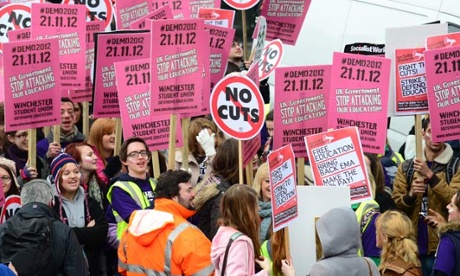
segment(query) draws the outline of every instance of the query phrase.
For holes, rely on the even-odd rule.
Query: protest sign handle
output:
[[[159,160],[159,152],[157,151],[152,151],[152,156],[153,174],[155,174],[151,177],[158,178],[161,172],[160,173]]]
[[[242,184],[243,184],[244,180],[243,175],[243,161],[242,144],[242,140],[238,140],[238,157],[239,163],[238,167],[239,173],[239,183]]]
[[[170,121],[169,141],[168,160],[168,169],[174,170],[175,166],[175,158],[176,134],[177,118],[177,114],[171,114]]]
[[[60,142],[60,125],[57,125],[53,126],[53,142],[61,143]]]
[[[188,158],[189,152],[188,137],[189,133],[188,131],[190,123],[190,118],[183,118],[181,119],[182,125],[183,142],[182,157],[182,168],[187,171],[188,171],[189,165]]]
[[[423,158],[422,155],[423,154],[422,149],[422,132],[421,134],[422,129],[421,116],[422,115],[419,114],[415,115],[415,128],[416,148],[416,153],[415,157],[421,159]],[[417,171],[415,171],[414,174],[416,178],[422,178],[421,174]]]
[[[51,127],[50,126],[47,126],[43,127],[43,132],[45,137],[47,137],[50,132]]]
[[[291,256],[290,253],[290,245],[289,232],[289,228],[287,225],[284,229],[284,247],[286,255],[286,259],[289,260]]]
[[[297,174],[298,172],[297,179],[297,185],[304,185],[305,183],[305,159],[302,157],[297,159]]]
[[[82,102],[83,109],[82,112],[81,119],[83,123],[82,125],[83,127],[82,131],[85,136],[88,136],[89,132],[89,104],[86,100],[85,102]]]
[[[253,178],[253,159],[251,159],[251,160],[248,164],[245,169],[246,175],[246,182],[245,184],[252,186]]]
[[[36,168],[36,146],[37,144],[36,129],[34,128],[28,130],[28,163],[27,163],[29,167],[33,167]]]
[[[114,151],[114,155],[119,155],[119,152],[121,147],[122,133],[121,118],[115,118],[116,123],[115,128],[115,142]]]
[[[247,60],[248,55],[247,54],[247,28],[246,11],[244,10],[242,10],[242,26],[243,40],[243,44],[244,60]]]

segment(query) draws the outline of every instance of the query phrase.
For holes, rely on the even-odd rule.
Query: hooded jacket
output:
[[[134,211],[127,229],[123,234],[118,251],[119,261],[119,272],[123,275],[189,275],[206,276],[214,273],[214,268],[211,263],[210,256],[210,251],[211,245],[209,241],[200,230],[199,230],[185,220],[196,212],[187,209],[180,204],[172,200],[164,198],[156,199],[154,210],[142,210]]]
[[[246,235],[242,235],[235,239],[232,243],[228,253],[226,271],[225,275],[230,276],[246,276],[253,275],[268,276],[268,273],[264,269],[255,275],[255,257],[252,240]],[[221,226],[212,241],[211,256],[212,262],[216,269],[216,275],[221,275],[222,267],[225,254],[226,248],[232,235],[238,231],[231,227]]]
[[[437,271],[442,272],[449,276],[460,275],[460,263],[458,259],[460,255],[460,222],[449,222],[442,226],[438,229],[440,240],[433,269],[435,276]]]
[[[449,144],[445,144],[446,146],[443,152],[435,159],[431,168],[434,174],[428,183],[428,204],[427,208],[431,209],[439,213],[445,218],[447,218],[447,212],[445,206],[450,202],[452,197],[460,186],[460,173],[456,173],[452,178],[450,183],[446,183],[445,168],[454,154]],[[398,209],[406,213],[411,220],[415,229],[418,229],[419,220],[423,195],[419,195],[412,197],[409,196],[410,188],[406,180],[406,174],[411,160],[407,160],[400,165],[396,174],[393,189],[392,197]],[[435,228],[427,227],[428,231],[428,253],[435,253],[439,240]],[[417,230],[415,234],[417,237]],[[425,161],[425,155],[423,157]]]
[[[313,265],[310,272],[309,276],[343,276],[345,271],[347,276],[380,276],[379,270],[371,259],[361,257],[357,254],[360,247],[360,228],[356,221],[356,215],[350,207],[341,207],[332,209],[320,217],[316,224],[317,232],[322,246],[323,254],[323,258]]]

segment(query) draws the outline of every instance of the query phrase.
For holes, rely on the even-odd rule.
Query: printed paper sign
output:
[[[245,140],[255,137],[260,131],[264,122],[264,103],[258,87],[250,79],[245,76],[236,76],[228,75],[216,84],[211,95],[210,104],[211,113],[218,127],[226,134],[236,139]]]
[[[331,73],[331,92],[333,93],[329,100],[330,105],[328,110],[330,110],[328,128],[341,128],[351,126],[355,126],[359,128],[363,148],[365,152],[380,154],[384,152],[386,135],[389,80],[389,75],[391,63],[390,59],[378,57],[339,53],[335,52],[333,56],[333,61]]]
[[[173,18],[171,8],[169,5],[165,5],[161,7],[160,8],[153,11],[146,16],[139,19],[131,23],[131,29],[146,29],[150,28],[150,24],[149,20],[174,19]]]
[[[152,116],[150,105],[150,59],[139,59],[139,60],[119,62],[115,62],[115,71],[117,75],[117,80],[118,92],[120,100],[120,112],[123,128],[123,137],[140,137],[146,141],[151,151],[168,149],[170,133],[170,116],[166,115],[162,116]],[[180,122],[178,122],[176,133],[176,147],[182,147],[182,135]]]
[[[242,148],[243,154],[243,167],[245,167],[249,165],[249,164],[257,154],[258,151],[261,146],[261,141],[259,136],[255,136],[254,138],[248,140],[244,140],[242,144],[243,150]]]
[[[460,33],[448,33],[450,34],[446,34],[440,35],[427,37],[426,42],[426,50],[430,50],[449,47],[460,46]]]
[[[229,28],[233,28],[233,25],[235,12],[234,10],[230,10],[214,8],[206,8],[200,7],[198,10],[198,18],[200,18],[204,19],[204,23],[207,25],[211,25]]]
[[[54,38],[58,38],[59,44],[59,55],[61,72],[60,77],[62,89],[80,89],[84,88],[85,80],[85,56],[86,42],[85,38],[86,18],[86,10],[84,6],[80,5],[46,4],[42,4],[32,3],[32,25],[31,34],[33,39]]]
[[[270,0],[270,4],[266,3],[263,7],[260,15],[263,16],[267,19],[267,40],[281,39],[284,44],[295,45],[296,42],[311,2],[311,0],[292,0],[287,2],[283,0]]]
[[[185,19],[183,20],[171,20],[151,21],[151,28],[152,32],[151,39],[152,50],[151,55],[151,74],[153,78],[151,85],[153,94],[151,100],[154,115],[168,115],[172,112],[183,113],[191,113],[202,109],[203,70],[202,66],[205,58],[201,50],[203,44],[207,43],[204,39],[204,24],[202,20],[196,19]]]
[[[0,218],[0,224],[6,222],[6,221],[17,213],[21,207],[21,200],[20,196],[16,195],[11,195],[6,198],[5,203],[1,211]]]
[[[426,114],[428,111],[428,103],[426,91],[426,84],[424,52],[425,48],[414,48],[410,49],[396,49],[395,54],[396,91],[396,114],[403,115],[412,115],[416,113],[421,113]]]
[[[150,54],[150,33],[143,31],[119,31],[108,33],[96,33],[96,38],[94,74],[94,88],[93,92],[94,98],[93,102],[94,108],[94,118],[113,117],[120,117],[118,94],[115,75],[114,62],[116,62],[148,58]]]
[[[434,50],[426,51],[425,56],[428,100],[431,123],[432,135],[432,141],[437,142],[460,139],[460,79],[459,75],[460,69],[460,45],[455,47],[443,48]]]
[[[45,39],[41,40],[32,40],[4,43],[4,80],[5,102],[5,131],[11,131],[41,127],[59,124],[60,120],[60,108],[61,88],[59,78],[60,73],[59,56],[59,47],[57,39]]]
[[[294,150],[295,157],[307,157],[304,141],[304,136],[324,132],[327,128],[328,102],[330,83],[331,65],[324,65],[322,66],[310,66],[284,67],[276,69],[275,80],[274,119],[274,134],[273,147],[278,148],[290,144]]]
[[[150,13],[153,9],[152,5],[148,1],[144,0],[117,0],[116,13],[116,26],[117,30],[123,30],[130,29],[131,23],[139,19],[144,17]]]
[[[256,5],[259,1],[260,0],[224,0],[225,3],[231,7],[237,10],[247,10],[251,8]]]
[[[198,18],[198,13],[200,8],[220,8],[220,0],[189,0],[190,14],[190,18]]]
[[[267,31],[267,23],[265,17],[261,16],[260,15],[256,27],[254,31],[254,32],[258,34],[254,37],[258,39],[256,45],[253,50],[254,51],[254,55],[253,62],[257,63],[261,62],[262,58],[262,54],[264,49],[264,47]]]
[[[32,4],[28,3],[9,4],[4,6],[0,8],[0,25],[3,26],[4,30],[9,30],[8,32],[4,31],[0,32],[0,51],[2,51],[2,44],[8,42],[9,40],[7,33],[11,30],[25,29],[31,27],[31,5]]]
[[[296,169],[295,158],[291,146],[289,145],[272,152],[268,155],[269,173],[271,188],[271,202],[272,210],[273,232],[275,232],[287,226],[292,221],[298,217],[298,208],[296,180]]]
[[[62,4],[85,5],[87,10],[86,15],[87,21],[104,21],[104,31],[111,31],[111,23],[114,16],[114,9],[112,4],[112,0],[63,0]]]
[[[280,62],[282,58],[283,52],[283,45],[280,39],[276,39],[265,45],[262,56],[259,63],[259,77],[261,81],[269,77],[274,71]]]
[[[341,129],[312,135],[304,137],[313,175],[315,186],[349,186],[351,199],[352,203],[357,203],[368,200],[373,199],[371,187],[368,178],[367,169],[364,160],[357,127],[349,127]]]
[[[25,29],[21,29],[13,30],[8,31],[9,42],[10,41],[17,41],[30,40],[31,38],[31,29],[29,28]]]
[[[175,19],[186,19],[190,18],[190,15],[189,0],[174,0],[170,1],[160,0],[153,0],[150,2],[153,8],[153,10],[159,9],[161,7],[165,5],[169,5],[171,7],[174,20]]]

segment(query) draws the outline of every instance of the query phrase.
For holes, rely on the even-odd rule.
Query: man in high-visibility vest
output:
[[[188,172],[180,170],[175,171],[169,170],[159,176],[156,189],[155,210],[137,210],[131,216],[128,227],[123,234],[118,251],[119,261],[119,272],[123,275],[190,275],[207,276],[214,273],[214,268],[211,262],[210,255],[211,243],[201,231],[186,220],[195,213],[193,204],[194,194],[190,180],[191,176]]]

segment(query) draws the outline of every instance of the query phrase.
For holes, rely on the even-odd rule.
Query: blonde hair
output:
[[[252,184],[252,187],[256,192],[258,194],[259,200],[263,200],[262,195],[262,190],[261,192],[262,186],[262,180],[263,182],[265,178],[269,176],[269,173],[268,162],[261,164],[258,169],[254,178],[254,180]]]
[[[386,236],[387,240],[386,242],[382,242],[381,262],[379,268],[384,272],[388,265],[395,261],[396,259],[401,258],[406,264],[410,264],[417,267],[420,267],[420,261],[418,257],[418,248],[415,240],[414,229],[410,220],[406,215],[398,211],[389,210],[380,215],[376,222],[376,231],[378,236],[382,234]]]

